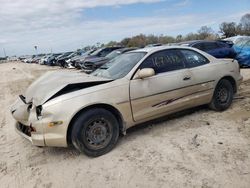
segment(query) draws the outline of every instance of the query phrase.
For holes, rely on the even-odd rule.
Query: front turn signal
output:
[[[63,121],[57,121],[53,122],[50,122],[48,125],[48,127],[52,127],[57,126],[63,124]]]

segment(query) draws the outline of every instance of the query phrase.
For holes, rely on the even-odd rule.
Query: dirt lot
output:
[[[240,95],[246,97],[235,100],[231,108],[225,112],[219,113],[211,111],[205,107],[201,107],[190,110],[175,116],[164,118],[160,121],[137,127],[129,131],[127,135],[121,138],[116,148],[106,155],[96,158],[89,158],[73,149],[65,148],[40,148],[32,145],[16,133],[14,129],[14,121],[9,112],[9,108],[19,94],[23,92],[35,78],[53,68],[44,66],[19,63],[5,63],[0,65],[0,150],[0,187],[81,187],[115,187],[151,187],[201,187],[205,188],[212,187],[238,187],[250,187],[250,70],[244,69],[245,81],[240,88]]]

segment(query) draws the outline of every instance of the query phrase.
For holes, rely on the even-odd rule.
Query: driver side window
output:
[[[185,68],[183,55],[178,51],[176,50],[164,50],[155,53],[150,56],[140,65],[140,69],[147,68],[152,68],[154,69],[156,74],[172,71],[176,70],[183,69]]]

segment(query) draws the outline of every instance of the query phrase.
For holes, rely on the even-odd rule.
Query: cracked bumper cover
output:
[[[22,123],[18,122],[16,122],[15,127],[17,133],[29,141],[34,145],[39,146],[45,146],[44,138],[43,134],[41,134],[33,132],[32,131],[33,128],[31,126],[23,125]]]
[[[33,124],[30,122],[38,122],[37,120],[35,109],[31,109],[29,112],[28,109],[30,104],[25,104],[19,97],[18,99],[14,104],[11,109],[11,113],[15,120],[16,120],[15,127],[16,130],[18,134],[30,141],[33,145],[41,146],[45,146],[45,143],[43,133],[43,126],[37,123]]]

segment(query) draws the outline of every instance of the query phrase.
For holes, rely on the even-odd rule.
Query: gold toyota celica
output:
[[[90,156],[97,156],[102,155],[110,151],[116,144],[120,133],[125,134],[127,129],[139,123],[145,122],[159,117],[199,105],[208,104],[211,109],[218,111],[222,111],[227,109],[231,105],[233,98],[242,79],[237,61],[230,59],[217,59],[197,49],[186,47],[163,46],[159,47],[144,48],[125,53],[112,60],[89,75],[79,72],[60,71],[47,73],[34,82],[27,90],[24,94],[19,96],[18,99],[12,107],[11,112],[17,123],[15,125],[18,132],[37,146],[45,146],[66,147],[72,144],[80,151]]]

